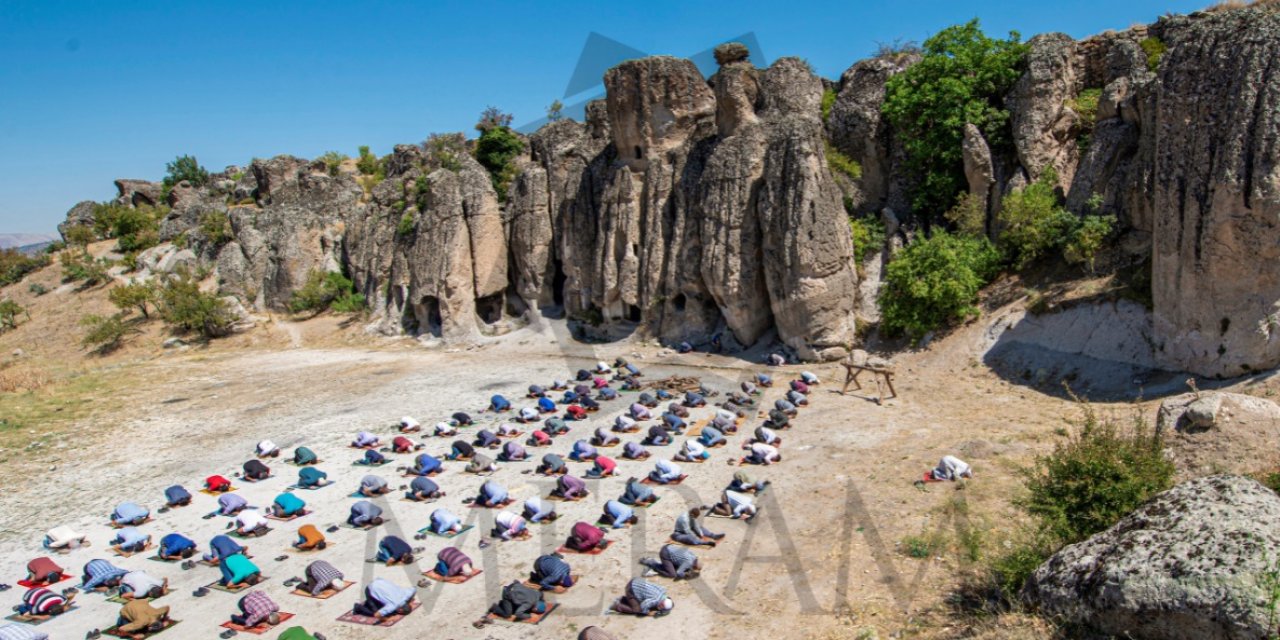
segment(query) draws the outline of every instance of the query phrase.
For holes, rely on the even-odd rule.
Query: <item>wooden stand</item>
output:
[[[869,372],[873,375],[877,389],[877,404],[882,404],[885,398],[882,383],[889,388],[890,398],[897,398],[896,391],[893,386],[893,380],[894,371],[890,368],[865,364],[857,364],[848,361],[840,363],[846,370],[846,380],[841,392],[842,396],[846,394],[851,384],[858,390],[863,389],[857,378],[864,372]]]

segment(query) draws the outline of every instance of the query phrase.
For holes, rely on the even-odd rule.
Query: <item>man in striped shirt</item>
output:
[[[249,628],[253,628],[265,620],[270,627],[279,624],[279,607],[263,590],[253,590],[238,601],[239,614],[232,614],[230,618],[231,622]]]
[[[667,544],[662,547],[659,558],[642,558],[640,563],[648,568],[644,576],[659,575],[676,580],[697,578],[700,573],[700,561],[691,550],[677,545]]]
[[[127,572],[102,559],[94,559],[85,565],[81,589],[86,591],[93,590],[105,591],[118,585],[121,579]]]
[[[58,615],[66,611],[75,595],[74,591],[67,592],[63,595],[43,587],[37,587],[28,590],[23,596],[22,603],[15,608],[20,619],[28,620],[33,619],[45,619],[49,617]]]
[[[643,616],[665,616],[670,612],[674,605],[673,601],[668,597],[666,589],[658,585],[646,581],[640,578],[633,578],[628,582],[625,595],[614,602],[612,609],[619,613]]]

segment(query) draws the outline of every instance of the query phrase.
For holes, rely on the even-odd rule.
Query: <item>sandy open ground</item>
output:
[[[575,521],[595,521],[605,501],[620,495],[626,476],[647,474],[653,462],[620,461],[620,477],[590,482],[591,497],[580,503],[558,503],[559,522],[534,527],[534,539],[477,547],[492,523],[492,512],[462,505],[484,481],[451,462],[438,480],[449,495],[436,504],[409,504],[396,493],[378,501],[391,521],[368,533],[343,528],[328,536],[333,545],[315,555],[290,550],[298,524],[342,524],[354,499],[349,496],[368,469],[350,465],[361,453],[346,445],[362,428],[393,437],[395,420],[410,414],[428,426],[460,409],[494,422],[494,414],[478,414],[492,394],[503,393],[521,407],[525,389],[622,354],[641,367],[648,380],[672,374],[699,375],[711,387],[727,392],[763,366],[736,357],[660,354],[655,347],[627,342],[594,346],[568,342],[561,327],[518,332],[471,350],[422,349],[403,340],[360,347],[233,348],[169,352],[130,367],[134,387],[118,416],[92,416],[30,461],[7,450],[0,516],[0,561],[6,582],[17,582],[28,559],[40,554],[41,533],[63,523],[88,533],[94,546],[55,558],[75,573],[90,559],[109,556],[107,517],[114,505],[127,499],[158,508],[164,488],[177,482],[194,491],[205,476],[237,472],[259,439],[270,438],[288,452],[302,444],[318,452],[335,486],[299,493],[314,513],[248,543],[267,580],[264,587],[296,623],[334,638],[418,638],[428,633],[457,638],[569,637],[585,626],[600,625],[622,637],[851,637],[872,632],[948,636],[942,600],[962,559],[948,547],[928,559],[909,558],[897,548],[904,536],[969,527],[1009,527],[1015,463],[1046,447],[1070,406],[1060,399],[1011,386],[977,363],[963,334],[948,341],[948,347],[899,359],[898,399],[880,406],[863,396],[836,394],[843,371],[831,364],[812,368],[825,380],[785,437],[782,464],[747,471],[773,481],[755,523],[708,518],[707,528],[728,533],[720,547],[698,551],[706,567],[700,580],[667,585],[677,604],[673,614],[658,620],[604,614],[645,556],[655,555],[682,509],[714,501],[737,468],[727,464],[757,419],[703,465],[683,464],[691,478],[679,487],[657,489],[663,501],[641,513],[639,525],[610,534],[619,542],[602,555],[567,558],[583,580],[566,594],[547,596],[562,607],[538,626],[500,622],[478,632],[470,626],[510,581],[526,576],[536,556],[559,547]],[[485,572],[466,584],[419,590],[425,606],[391,629],[356,626],[335,621],[362,595],[358,587],[323,602],[290,595],[282,583],[320,556],[363,584],[381,575],[405,586],[420,579],[419,569],[368,564],[382,535],[395,534],[410,540],[436,506],[446,506],[478,526],[454,542],[429,536],[419,563],[425,567],[445,544],[458,544]],[[217,591],[197,600],[190,592],[219,578],[218,569],[202,566],[188,571],[138,555],[114,563],[169,578],[175,591],[161,600],[183,624],[162,637],[215,638],[239,596]],[[161,515],[143,528],[157,539],[174,530],[197,540],[203,550],[229,519],[203,520],[216,498],[196,493],[193,505]],[[78,609],[40,627],[57,639],[112,625],[118,607],[97,594],[81,594]],[[960,492],[951,484],[916,490],[910,483],[948,452],[972,461],[979,475]],[[531,461],[504,465],[495,476],[518,500],[550,490],[549,481],[527,473],[546,450],[530,448]],[[269,460],[277,477],[238,489],[253,505],[265,506],[295,478],[296,468]],[[561,453],[624,410],[633,394],[624,394],[550,447]],[[771,405],[802,366],[774,370],[781,384],[767,391],[763,405]],[[406,482],[391,465],[375,470],[395,487]],[[449,439],[426,438],[429,453],[447,452]],[[0,596],[6,606],[18,602],[21,587]],[[675,445],[653,449],[657,457],[674,455]],[[590,465],[571,462],[571,471],[580,476]],[[693,411],[695,421],[713,414],[709,408]],[[302,343],[295,327],[288,342]]]

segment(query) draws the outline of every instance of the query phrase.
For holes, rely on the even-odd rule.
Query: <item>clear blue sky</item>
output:
[[[384,154],[396,143],[421,141],[429,132],[469,130],[479,112],[490,103],[515,114],[517,124],[541,117],[547,104],[563,95],[588,34],[594,31],[647,53],[690,55],[741,33],[754,32],[768,60],[789,54],[806,58],[821,75],[834,78],[882,41],[923,39],[942,27],[979,16],[988,33],[1061,31],[1076,37],[1153,20],[1166,11],[1187,12],[1208,4],[1208,0],[1091,0],[1067,3],[942,0],[832,2],[810,7],[798,2],[567,2],[553,3],[471,2],[238,2],[2,0],[0,14],[0,232],[50,232],[75,201],[110,199],[114,177],[158,179],[174,156],[189,152],[211,169],[286,152],[310,158],[332,148],[351,154],[363,143]]]

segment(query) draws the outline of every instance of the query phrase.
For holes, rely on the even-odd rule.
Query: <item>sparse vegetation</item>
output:
[[[358,157],[356,161],[356,167],[358,172],[363,176],[373,176],[378,177],[378,182],[385,177],[385,172],[384,165],[376,155],[371,153],[369,146],[363,145],[358,148]]]
[[[317,314],[327,310],[343,313],[353,313],[361,311],[365,308],[365,300],[363,295],[356,292],[353,283],[341,273],[313,270],[302,287],[294,291],[289,304],[290,310],[295,313],[309,313]]]
[[[490,173],[491,181],[500,201],[505,201],[507,189],[516,172],[514,160],[524,149],[524,143],[516,133],[509,128],[512,116],[490,106],[482,114],[475,128],[482,133],[476,143],[475,152],[476,160]]]
[[[958,196],[956,203],[945,215],[945,219],[954,226],[957,232],[963,235],[974,237],[986,237],[986,203],[966,190]]]
[[[123,343],[125,337],[131,332],[131,328],[123,321],[121,314],[115,314],[108,316],[91,314],[84,317],[80,320],[81,326],[85,328],[86,332],[81,342],[82,346],[90,348],[100,354],[106,354],[119,348]]]
[[[912,558],[923,559],[929,558],[941,549],[943,545],[941,537],[932,532],[920,535],[910,535],[903,538],[899,546],[905,554]]]
[[[1075,98],[1067,101],[1067,105],[1080,116],[1080,132],[1077,138],[1077,144],[1082,154],[1086,152],[1091,144],[1097,121],[1099,103],[1101,95],[1101,89],[1092,88],[1082,90]]]
[[[64,282],[81,282],[83,287],[92,287],[106,282],[109,278],[107,271],[110,266],[110,262],[104,259],[95,258],[86,252],[80,251],[69,251],[60,255],[63,279]]]
[[[0,250],[0,287],[7,286],[19,282],[29,274],[50,264],[51,260],[48,254],[27,255],[15,248]]]
[[[821,104],[821,116],[823,121],[825,122],[829,119],[832,108],[833,107],[837,97],[837,92],[832,88],[826,88],[823,94]]]
[[[41,296],[48,293],[48,289],[43,284],[37,283],[31,283],[28,288],[29,292],[37,296]]]
[[[204,167],[200,166],[196,158],[189,155],[178,156],[173,162],[166,164],[166,176],[162,179],[162,184],[166,193],[174,186],[182,181],[186,181],[193,186],[199,187],[205,185],[209,179],[209,173]]]
[[[323,162],[329,175],[335,177],[339,175],[342,164],[348,160],[350,157],[337,151],[328,151],[317,158]]]
[[[461,169],[461,158],[468,153],[466,137],[461,133],[441,134],[432,133],[422,145],[427,156],[425,171],[429,173],[440,168],[456,172]]]
[[[862,174],[861,166],[842,152],[829,142],[824,142],[825,146],[825,153],[829,169],[833,174],[842,175],[851,180],[856,181],[860,179]]]
[[[75,225],[68,228],[66,232],[66,240],[71,246],[83,248],[97,239],[97,234],[92,226],[86,225]]]
[[[159,223],[169,212],[168,206],[158,206],[140,205],[135,207],[108,202],[95,205],[94,212],[94,231],[97,238],[116,238],[118,251],[125,252],[134,252],[144,250],[159,243]]]
[[[229,216],[223,211],[208,211],[200,217],[200,230],[206,242],[215,247],[219,247],[232,240],[233,236]]]
[[[405,212],[401,217],[396,230],[397,236],[402,237],[408,237],[413,235],[416,227],[413,214],[410,212]]]
[[[136,310],[141,313],[144,318],[150,319],[150,312],[149,307],[154,304],[157,296],[155,289],[151,284],[144,282],[132,282],[127,284],[116,286],[107,294],[109,299],[124,315]]]
[[[1151,72],[1157,72],[1160,61],[1167,49],[1166,45],[1160,38],[1152,36],[1142,40],[1139,44],[1146,55],[1147,63],[1148,67]]]
[[[1006,39],[991,39],[983,33],[977,20],[968,23],[947,28],[925,41],[920,61],[888,81],[883,111],[901,137],[907,153],[909,167],[919,182],[912,199],[915,209],[923,215],[939,217],[952,205],[965,184],[962,154],[963,129],[968,122],[978,126],[995,154],[1003,153],[1012,143],[1004,99],[1020,75],[1027,47],[1015,31]]]
[[[922,50],[918,42],[911,40],[904,40],[899,38],[889,42],[877,42],[877,46],[872,56],[876,58],[896,60],[909,55],[916,55],[921,54]]]
[[[176,331],[197,333],[205,338],[215,338],[228,334],[235,320],[229,307],[216,293],[201,291],[198,278],[189,273],[183,272],[169,277],[165,283],[157,290],[157,300],[155,305],[162,320]]]
[[[939,230],[931,237],[917,240],[906,246],[886,267],[884,288],[880,299],[883,329],[891,335],[904,334],[916,339],[931,331],[978,314],[975,305],[980,289],[995,275],[1000,261],[998,252],[987,239],[952,235]]]
[[[1116,223],[1116,218],[1112,216],[1089,215],[1084,217],[1073,231],[1064,248],[1064,257],[1070,262],[1076,264],[1084,264],[1091,273],[1094,271],[1097,253],[1108,243]]]
[[[851,217],[849,221],[850,225],[855,261],[860,264],[884,246],[886,231],[884,225],[878,218],[870,217]]]

